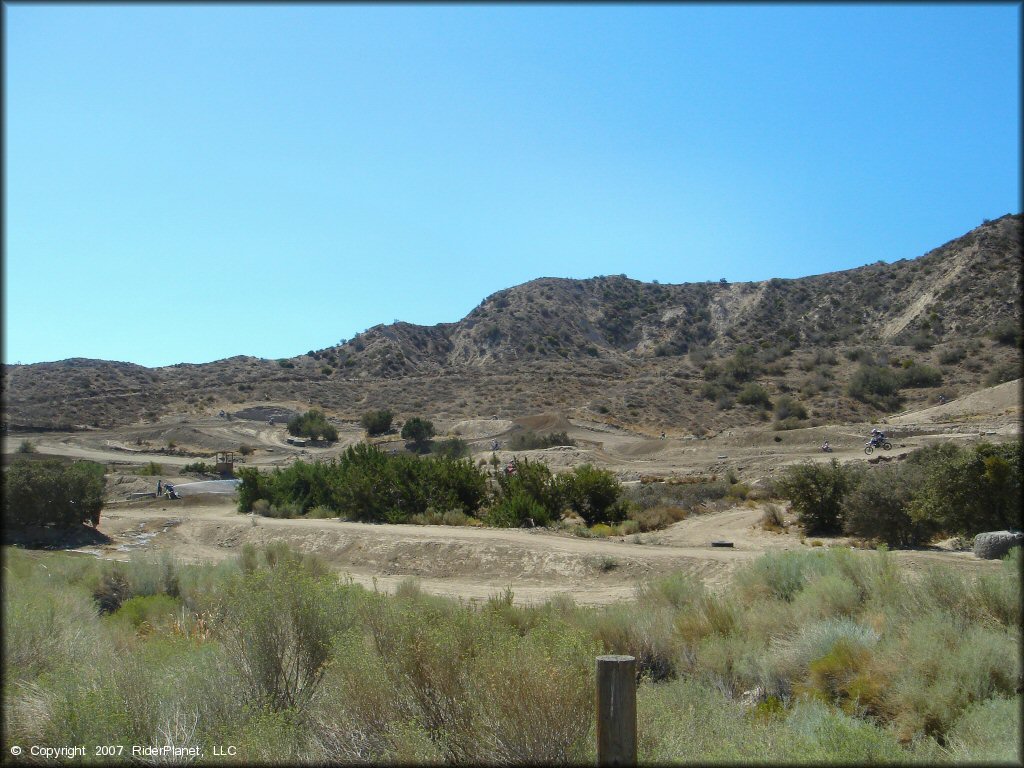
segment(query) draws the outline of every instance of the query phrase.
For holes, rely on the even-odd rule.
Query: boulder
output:
[[[1007,531],[986,532],[978,534],[974,539],[973,550],[975,556],[985,559],[998,559],[1007,554],[1012,547],[1024,545],[1024,533]]]

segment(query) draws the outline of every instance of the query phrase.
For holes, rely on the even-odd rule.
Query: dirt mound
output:
[[[451,433],[470,440],[495,437],[508,431],[513,425],[512,421],[504,419],[466,419],[455,423],[448,429]]]
[[[919,410],[901,414],[890,419],[890,423],[905,425],[910,425],[923,422],[928,423],[968,420],[974,418],[988,418],[1011,417],[1013,421],[1019,422],[1021,411],[1022,379],[1019,379],[974,392],[946,403]]]
[[[562,414],[539,414],[515,419],[514,424],[529,430],[536,432],[559,432],[568,431],[574,429],[574,425]]]
[[[276,406],[254,406],[230,413],[235,418],[246,420],[266,422],[273,416],[275,423],[286,423],[293,418],[301,414],[297,412],[287,408]]]

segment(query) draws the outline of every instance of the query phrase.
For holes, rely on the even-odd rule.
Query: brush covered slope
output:
[[[402,322],[375,326],[343,343],[278,361],[240,355],[211,363],[148,368],[128,363],[82,359],[4,367],[4,425],[10,429],[75,429],[152,420],[171,412],[212,413],[269,401],[301,408],[316,405],[335,418],[356,420],[368,410],[389,407],[400,419],[421,414],[453,418],[496,415],[507,417],[548,411],[650,431],[700,435],[760,420],[773,420],[780,426],[877,418],[905,407],[957,396],[1020,376],[1021,214],[995,219],[920,257],[797,279],[754,282],[644,283],[619,275],[582,280],[542,278],[492,294],[460,321],[425,327]]]

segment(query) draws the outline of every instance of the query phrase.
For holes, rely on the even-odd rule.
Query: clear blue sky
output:
[[[455,322],[493,292],[543,276],[582,278],[611,273],[666,283],[798,277],[921,255],[989,219],[1020,211],[1020,5],[383,5],[5,5],[4,362],[91,357],[159,366],[246,354],[274,358],[326,347],[381,322]]]

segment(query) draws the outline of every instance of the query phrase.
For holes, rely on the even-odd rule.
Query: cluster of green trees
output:
[[[1016,441],[997,445],[985,443],[966,448],[947,443],[913,451],[902,463],[872,467],[839,463],[834,459],[828,464],[807,463],[789,468],[777,486],[777,491],[790,500],[806,533],[845,533],[900,546],[922,544],[940,534],[970,537],[980,532],[1020,526],[1021,442]]]
[[[93,462],[81,461],[68,464],[59,460],[36,461],[25,459],[14,460],[4,474],[4,523],[11,527],[40,526],[73,527],[87,521],[94,526],[98,524],[103,504],[104,480],[104,466]]]
[[[438,455],[419,457],[407,454],[389,454],[365,443],[348,448],[337,461],[309,463],[301,462],[265,474],[252,467],[240,469],[239,511],[249,513],[260,500],[278,509],[287,508],[303,515],[314,509],[331,509],[340,516],[359,521],[401,523],[427,513],[456,510],[495,526],[544,525],[558,521],[565,510],[572,510],[590,525],[624,520],[628,505],[621,499],[622,487],[610,472],[583,465],[570,473],[555,475],[543,462],[515,461],[513,472],[496,466],[491,473],[467,460]]]
[[[298,437],[307,437],[311,439],[323,439],[330,442],[338,440],[338,433],[336,428],[328,422],[326,417],[322,411],[316,409],[312,409],[295,417],[288,422],[287,427],[289,434]]]

